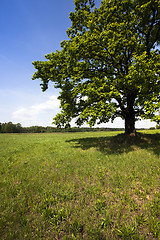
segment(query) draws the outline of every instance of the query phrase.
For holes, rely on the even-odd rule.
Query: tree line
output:
[[[60,128],[48,126],[47,127],[39,126],[21,127],[23,126],[19,123],[15,124],[11,122],[7,122],[9,123],[0,123],[0,133],[46,133],[63,132],[85,132],[108,131],[124,131],[124,129],[122,128],[102,128],[96,127],[98,128],[84,127],[80,127],[64,128]],[[158,125],[157,124],[156,129],[160,129],[160,125]],[[151,130],[156,128],[153,127],[149,128],[151,129]]]
[[[44,133],[61,132],[74,132],[99,131],[111,131],[124,130],[121,128],[98,128],[82,127],[62,128],[53,127],[49,126],[45,127],[43,126],[39,126],[21,127],[23,126],[19,123],[15,124],[11,122],[7,122],[9,123],[0,123],[0,133]]]

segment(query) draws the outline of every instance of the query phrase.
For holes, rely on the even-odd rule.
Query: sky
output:
[[[52,84],[49,84],[49,89],[44,92],[41,91],[40,84],[40,80],[31,80],[35,70],[31,62],[38,60],[45,60],[45,55],[51,52],[55,52],[57,49],[60,50],[60,42],[67,39],[66,30],[71,26],[71,22],[69,18],[69,13],[75,10],[73,0],[1,0],[0,15],[0,123],[8,122],[19,123],[24,127],[37,125],[42,126],[52,126],[53,117],[59,112],[58,90],[54,88]],[[98,125],[98,127],[124,127],[124,122],[118,118],[113,123],[109,123]],[[138,121],[135,126],[138,128],[145,127],[143,128],[153,127],[157,124],[146,121]]]

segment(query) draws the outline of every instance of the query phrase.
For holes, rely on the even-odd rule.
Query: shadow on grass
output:
[[[107,154],[114,154],[128,152],[136,150],[137,148],[144,149],[154,152],[158,157],[160,154],[160,135],[159,133],[153,134],[147,134],[137,133],[137,135],[135,136],[128,136],[124,134],[119,134],[115,136],[98,137],[94,137],[88,138],[89,137],[69,140],[66,142],[74,142],[75,144],[74,148],[80,148],[84,150],[86,150],[92,148],[96,148],[97,150]]]

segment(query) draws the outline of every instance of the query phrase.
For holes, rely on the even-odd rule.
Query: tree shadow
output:
[[[135,136],[128,136],[124,134],[119,134],[115,136],[97,137],[91,137],[81,138],[69,140],[66,142],[73,142],[75,143],[74,148],[80,148],[84,150],[91,149],[89,148],[94,148],[101,152],[105,153],[106,154],[115,154],[119,153],[120,154],[126,152],[135,151],[140,148],[143,149],[147,149],[145,150],[151,151],[158,156],[160,155],[160,135],[159,133],[153,134],[145,134],[139,133]]]

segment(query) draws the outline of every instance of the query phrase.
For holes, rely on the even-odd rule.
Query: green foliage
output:
[[[160,122],[160,116],[157,112],[160,107],[160,56],[158,48],[160,41],[160,5],[158,0],[147,0],[143,1],[131,0],[120,1],[108,0],[102,0],[100,8],[96,8],[94,1],[89,0],[75,0],[75,11],[69,14],[72,24],[67,32],[69,40],[61,42],[62,50],[46,55],[47,61],[35,61],[33,64],[36,70],[33,79],[41,78],[41,86],[43,91],[47,90],[49,81],[53,82],[55,87],[61,89],[59,99],[61,103],[62,112],[54,118],[54,122],[58,127],[62,126],[69,125],[72,118],[76,118],[77,125],[81,125],[86,121],[91,127],[96,123],[108,122],[111,118],[112,122],[117,117],[125,118],[125,127],[126,133],[134,132],[135,126],[135,121],[140,117]]]
[[[0,132],[3,133],[18,133],[22,132],[22,127],[20,123],[14,124],[11,122],[7,122],[9,123],[0,123]]]
[[[160,125],[156,125],[156,129],[160,129]]]

